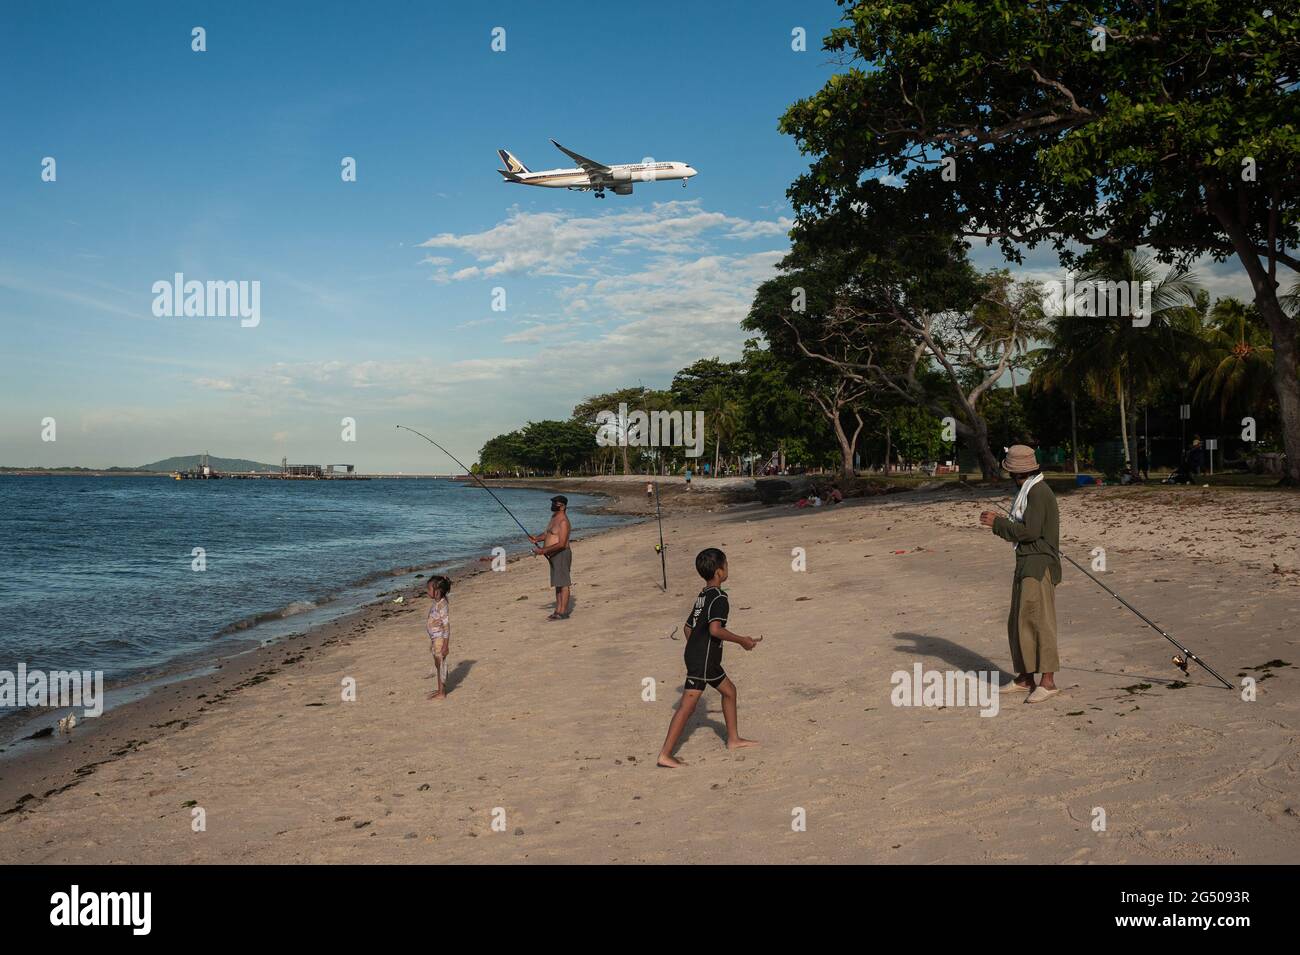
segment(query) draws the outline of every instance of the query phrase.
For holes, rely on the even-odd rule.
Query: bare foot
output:
[[[446,691],[439,691],[431,694],[426,698],[431,700],[446,699]]]
[[[677,759],[671,756],[662,754],[658,757],[657,764],[658,767],[667,768],[676,768],[687,765],[686,761]]]
[[[727,746],[728,749],[736,749],[750,747],[759,745],[757,741],[750,740],[742,738],[738,738],[733,741],[728,741]]]

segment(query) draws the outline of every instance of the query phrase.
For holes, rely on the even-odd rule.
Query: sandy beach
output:
[[[1004,626],[1012,566],[1011,548],[976,525],[979,510],[1008,491],[952,489],[864,498],[817,510],[730,503],[718,488],[664,488],[668,592],[661,590],[657,527],[643,522],[585,538],[577,514],[572,619],[547,622],[552,601],[543,560],[528,557],[459,579],[452,593],[451,695],[431,702],[424,595],[373,606],[361,615],[228,662],[218,674],[169,686],[32,756],[0,762],[0,858],[25,863],[453,862],[1292,863],[1300,861],[1300,626],[1300,496],[1283,492],[1188,488],[1107,489],[1061,496],[1063,549],[1080,561],[1105,548],[1105,581],[1233,680],[1254,676],[1259,698],[1249,703],[1194,668],[1186,685],[1169,661],[1173,648],[1068,565],[1058,595],[1064,693],[1040,706],[1005,700],[991,719],[974,707],[901,707],[890,704],[896,670],[1004,670],[1009,664]],[[741,731],[762,745],[739,753],[724,748],[719,697],[709,690],[679,752],[689,767],[658,770],[654,761],[682,684],[682,642],[671,638],[701,586],[692,559],[706,545],[728,552],[733,630],[765,639],[751,654],[728,644],[724,665],[739,688]],[[806,572],[792,571],[793,549],[806,551]],[[203,809],[206,831],[192,831],[193,809]],[[356,701],[341,699],[346,679],[355,679]],[[597,480],[560,484],[598,491]]]

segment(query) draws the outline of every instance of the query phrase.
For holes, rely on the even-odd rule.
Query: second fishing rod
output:
[[[1233,685],[1201,658],[1160,627],[1131,603],[1068,555],[1063,553],[1049,542],[1044,541],[1053,551],[1058,558],[1063,558],[1099,586],[1123,606],[1176,647],[1183,656],[1174,656],[1173,661],[1184,673],[1188,674],[1188,662],[1194,662],[1203,668],[1227,688],[1234,689]],[[1000,503],[994,500],[995,506],[1011,518],[1011,511]],[[958,485],[969,491],[974,490],[963,481]]]

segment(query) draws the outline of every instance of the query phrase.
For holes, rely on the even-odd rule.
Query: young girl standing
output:
[[[451,586],[449,578],[439,575],[430,578],[427,583],[427,590],[432,602],[426,622],[426,630],[431,642],[431,649],[435,666],[434,672],[437,682],[437,691],[430,695],[429,699],[442,699],[446,697],[446,659],[449,653],[450,643],[450,628],[448,596]]]

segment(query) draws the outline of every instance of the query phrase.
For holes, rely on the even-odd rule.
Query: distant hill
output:
[[[279,465],[272,465],[244,459],[229,459],[209,455],[209,466],[220,472],[279,472]],[[148,471],[165,472],[190,470],[198,467],[202,455],[193,455],[172,457],[141,466],[137,470]]]

